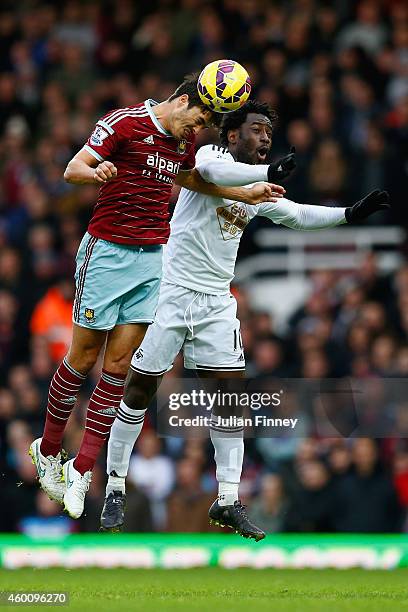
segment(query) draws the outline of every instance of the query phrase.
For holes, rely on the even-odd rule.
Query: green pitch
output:
[[[384,611],[408,610],[408,570],[378,571],[350,570],[225,570],[216,568],[189,570],[130,570],[126,569],[102,570],[98,569],[68,570],[61,569],[0,571],[0,590],[36,591],[43,590],[48,592],[68,591],[71,603],[67,606],[47,606],[40,609],[99,612],[137,610],[144,611],[178,611],[183,610],[212,611],[242,611],[305,612],[309,611],[334,612]],[[1,606],[4,610],[12,608]]]

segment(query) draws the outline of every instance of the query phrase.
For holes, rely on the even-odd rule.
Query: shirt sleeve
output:
[[[268,170],[268,165],[251,165],[234,161],[229,153],[225,154],[217,147],[213,147],[210,145],[201,148],[196,158],[196,169],[204,180],[211,183],[222,186],[241,186],[251,184],[255,182],[267,180]]]
[[[96,124],[94,129],[83,148],[96,158],[100,162],[111,157],[117,149],[121,138],[120,128],[114,129],[101,118]],[[120,125],[121,121],[117,123]]]
[[[330,207],[304,204],[299,204],[281,197],[276,203],[266,202],[257,206],[258,209],[257,214],[271,219],[274,223],[284,225],[293,229],[304,230],[316,230],[333,227],[346,223],[345,214],[345,208]]]

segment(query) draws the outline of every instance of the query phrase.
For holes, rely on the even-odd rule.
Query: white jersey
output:
[[[297,204],[282,197],[275,203],[267,202],[257,205],[250,205],[193,192],[183,188],[180,193],[170,225],[171,229],[170,237],[164,252],[163,281],[180,285],[198,292],[216,295],[227,293],[233,278],[238,249],[242,233],[249,222],[257,215],[267,217],[277,224],[282,224],[295,229],[321,229],[345,223],[344,208],[333,208],[329,207]],[[205,145],[196,154],[196,167],[205,180],[218,184],[231,185],[243,184],[243,176],[248,178],[247,184],[267,179],[267,166],[250,166],[236,162],[228,150],[214,145]]]

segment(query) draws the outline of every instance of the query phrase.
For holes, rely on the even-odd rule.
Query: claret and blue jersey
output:
[[[152,323],[156,309],[162,272],[162,245],[167,242],[169,234],[169,215],[168,204],[174,179],[180,170],[194,168],[194,136],[189,140],[177,140],[163,128],[153,112],[152,107],[156,102],[148,100],[135,106],[112,111],[99,120],[84,148],[99,162],[106,159],[115,163],[118,173],[116,178],[101,185],[88,230],[82,241],[77,256],[76,293],[72,319],[77,325],[94,329],[109,330],[119,324]]]
[[[189,140],[176,140],[159,122],[152,109],[156,102],[151,99],[134,106],[112,111],[99,120],[84,148],[100,162],[104,160],[113,161],[119,173],[115,179],[102,184],[88,229],[91,235],[116,243],[132,245],[163,244],[167,241],[169,234],[169,215],[168,204],[173,183],[179,171],[193,168],[195,164],[194,145],[194,136],[190,136]]]

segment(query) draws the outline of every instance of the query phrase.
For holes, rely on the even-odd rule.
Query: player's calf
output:
[[[125,385],[123,400],[125,402],[126,406],[133,410],[145,410],[155,395],[160,384],[162,376],[151,375],[136,371],[132,366],[129,370]]]

